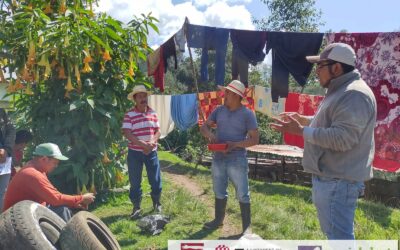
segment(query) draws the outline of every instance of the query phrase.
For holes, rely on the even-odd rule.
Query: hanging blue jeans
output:
[[[364,189],[364,183],[362,182],[349,181],[341,179],[323,177],[314,175],[312,179],[312,195],[313,201],[317,209],[320,225],[322,230],[329,240],[354,240],[354,216],[358,198]]]
[[[141,186],[143,165],[144,164],[146,168],[147,175],[151,188],[151,194],[152,198],[159,198],[162,190],[161,175],[160,166],[158,158],[157,151],[153,151],[147,155],[139,151],[129,150],[128,155],[128,169],[130,184],[130,191],[129,196],[131,201],[135,207],[140,207],[142,196],[142,190]]]

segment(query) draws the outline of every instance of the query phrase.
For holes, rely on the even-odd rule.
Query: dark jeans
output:
[[[72,213],[70,209],[68,207],[64,206],[54,206],[48,205],[48,208],[54,212],[66,222],[67,222],[71,219],[72,215]]]
[[[151,187],[151,194],[152,198],[159,199],[162,189],[161,176],[160,166],[158,158],[157,151],[153,151],[147,155],[139,151],[129,150],[128,155],[128,169],[130,184],[130,191],[129,196],[131,201],[135,207],[140,207],[142,196],[142,190],[141,185],[142,177],[143,163],[146,167],[147,176]]]

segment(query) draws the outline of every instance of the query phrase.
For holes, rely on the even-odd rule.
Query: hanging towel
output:
[[[185,38],[184,30],[183,26],[177,33],[175,33],[174,37],[176,46],[180,52],[185,52],[186,36]]]
[[[285,106],[286,98],[279,98],[279,102],[276,103],[272,101],[271,93],[271,89],[269,88],[264,87],[260,86],[255,86],[255,111],[257,111],[269,116],[270,117],[276,117],[285,110]]]
[[[172,118],[176,125],[179,129],[184,131],[188,129],[197,123],[198,119],[198,115],[197,100],[196,94],[185,94],[183,95],[176,95],[172,96],[171,104],[171,108]]]
[[[258,63],[263,61],[265,57],[265,53],[263,52],[266,42],[266,37],[267,33],[263,31],[254,31],[240,30],[230,29],[230,35],[231,39],[233,48],[232,49],[232,79],[239,79],[247,88],[248,84],[248,64],[250,63],[254,65]]]
[[[356,67],[359,71],[363,80],[370,86],[375,95],[377,102],[377,117],[376,126],[374,131],[375,147],[375,154],[373,164],[375,168],[382,169],[391,172],[400,171],[400,71],[400,66],[399,62],[400,54],[400,32],[389,32],[387,33],[335,33],[327,35],[327,43],[338,42],[342,42],[351,45],[356,53]]]
[[[159,119],[161,137],[159,138],[161,139],[167,136],[174,128],[174,123],[172,119],[171,110],[171,95],[150,95],[148,99],[148,103],[151,108],[157,113],[158,121]]]
[[[216,84],[220,85],[224,85],[225,71],[225,60],[227,48],[227,44],[229,36],[229,30],[224,28],[219,28],[196,25],[188,24],[188,33],[187,40],[189,47],[198,48],[202,48],[201,62],[200,77],[201,81],[208,81],[208,70],[207,66],[208,62],[208,50],[216,50],[215,59],[215,80]]]
[[[313,116],[317,112],[318,108],[324,97],[322,96],[304,94],[294,93],[289,93],[285,103],[285,112],[296,112],[302,115]],[[284,140],[285,144],[299,147],[304,149],[304,140],[302,136],[295,135],[286,133],[284,135]]]
[[[312,68],[312,64],[306,61],[305,57],[309,55],[314,55],[318,53],[323,39],[323,33],[307,33],[285,32],[267,32],[267,46],[266,53],[272,48],[272,82],[271,87],[272,99],[274,102],[278,102],[279,97],[287,97],[289,88],[288,89],[289,72],[293,77],[303,87],[306,83],[307,79],[311,72]]]
[[[163,54],[163,50],[162,46],[156,50],[151,53],[147,58],[148,74],[148,76],[152,76],[154,77],[155,87],[159,88],[162,93],[164,90],[164,72],[165,74],[164,65]]]
[[[208,118],[212,111],[220,105],[224,105],[224,92],[222,91],[214,91],[212,92],[207,92],[199,93],[199,124],[200,126],[204,124],[204,123]],[[250,88],[246,89],[246,97],[242,99],[242,104],[252,111],[254,111],[254,88]],[[204,120],[203,118],[204,115]]]
[[[165,73],[167,71],[168,65],[168,59],[169,57],[173,57],[175,61],[174,68],[177,69],[177,62],[176,49],[175,45],[174,36],[173,36],[162,45],[163,51],[164,70]]]

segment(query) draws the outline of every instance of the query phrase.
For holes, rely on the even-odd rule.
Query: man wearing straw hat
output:
[[[160,166],[157,153],[157,143],[160,136],[160,126],[156,112],[148,106],[148,97],[151,93],[142,84],[134,87],[133,91],[128,95],[128,99],[135,103],[135,106],[125,114],[122,126],[124,136],[129,140],[128,149],[128,169],[130,184],[130,192],[129,196],[134,207],[131,216],[132,220],[140,217],[141,213],[142,188],[141,187],[143,164],[146,166],[146,170],[151,189],[151,196],[153,203],[153,209],[160,214],[161,210],[160,197],[162,189]]]
[[[259,135],[257,122],[254,113],[240,103],[245,96],[246,87],[238,80],[234,80],[226,87],[220,87],[225,91],[224,104],[214,110],[200,130],[203,136],[212,143],[227,143],[227,149],[223,152],[215,152],[213,156],[212,166],[213,188],[215,196],[215,218],[210,222],[205,223],[204,227],[210,229],[215,229],[222,226],[224,218],[228,195],[227,191],[228,183],[228,179],[232,181],[236,191],[236,197],[239,201],[241,213],[243,234],[250,233],[251,216],[250,215],[250,202],[248,176],[248,165],[245,148],[258,144],[259,140]],[[215,135],[211,130],[211,127],[217,127]]]

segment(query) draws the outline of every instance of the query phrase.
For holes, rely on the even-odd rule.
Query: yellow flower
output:
[[[82,71],[84,73],[88,73],[92,72],[92,70],[89,64],[90,63],[86,63],[85,62],[84,67]]]
[[[33,8],[33,7],[32,3],[29,3],[29,5],[27,7],[28,10],[32,10]]]
[[[81,194],[83,194],[87,193],[87,189],[85,185],[83,185],[81,190]]]
[[[129,76],[134,77],[135,74],[134,71],[133,63],[130,63],[130,66],[128,72]]]
[[[65,1],[62,1],[59,8],[59,12],[60,14],[64,14],[65,13],[67,9]]]
[[[117,183],[121,182],[123,179],[123,174],[120,172],[122,171],[116,170],[116,175],[115,175]]]
[[[39,83],[39,79],[40,81],[39,77],[40,77],[39,73],[39,69],[37,67],[34,77],[34,81],[37,83]]]
[[[73,88],[71,78],[72,77],[68,76],[67,85],[66,84],[65,88],[67,91],[68,92],[72,91],[73,89],[74,91],[74,86]]]
[[[16,0],[12,0],[12,3],[13,7],[18,7]]]
[[[97,194],[97,192],[93,181],[92,184],[90,188],[90,192],[94,194]]]
[[[64,97],[68,99],[70,99],[70,96],[68,91],[66,91]]]
[[[25,87],[21,82],[19,78],[20,77],[17,77],[16,82],[14,86],[14,88],[16,91],[24,89]]]
[[[45,69],[44,76],[45,79],[48,79],[51,73],[51,68],[49,64],[47,64]]]
[[[43,36],[40,36],[38,42],[38,47],[42,47],[42,45],[44,41],[44,40]]]
[[[37,65],[45,67],[49,62],[48,62],[46,54],[44,54],[41,56],[41,60],[37,63]]]
[[[4,74],[2,69],[0,67],[0,83],[4,83],[5,81],[5,79]]]
[[[65,71],[64,67],[60,66],[59,68],[59,72],[58,77],[60,79],[67,79],[66,74],[65,76]]]
[[[51,14],[53,11],[51,7],[51,6],[50,2],[49,5],[48,3],[43,11],[45,14]]]
[[[92,58],[88,49],[86,47],[85,52],[85,57],[83,61],[83,63],[88,63],[93,62],[93,58]]]
[[[103,54],[103,57],[102,57],[104,61],[108,61],[112,59],[108,50],[105,50]]]
[[[102,163],[104,164],[108,164],[112,162],[108,157],[108,155],[106,151],[103,153]]]
[[[80,74],[78,65],[76,65],[74,66],[75,76],[77,80],[77,86],[78,84],[77,88],[79,92],[81,91],[82,87]]]
[[[147,49],[148,48],[147,43],[143,43],[142,45],[144,49]]]
[[[30,84],[27,84],[27,88],[25,90],[25,94],[29,95],[33,95],[34,94],[30,87]]]
[[[33,65],[35,62],[36,53],[35,44],[32,40],[31,42],[30,40],[29,45],[28,60],[27,65]]]
[[[100,71],[102,74],[105,70],[104,63],[101,62],[100,65]]]
[[[13,81],[10,81],[10,82],[7,88],[7,93],[12,93],[16,92],[15,85],[14,86]]]

